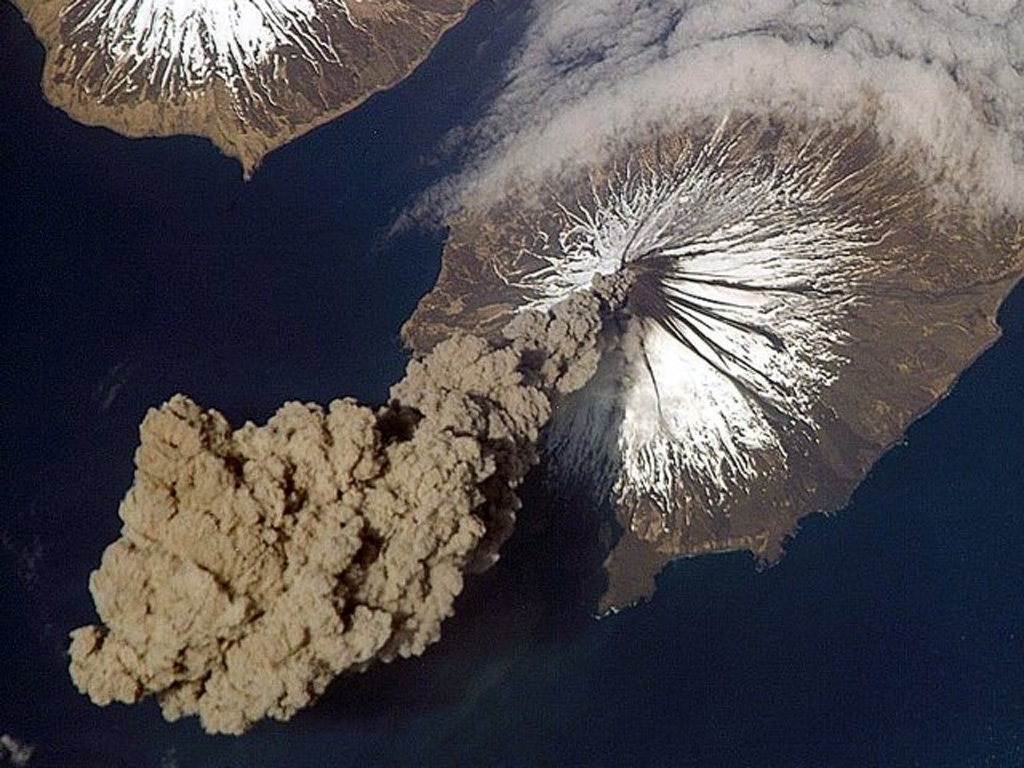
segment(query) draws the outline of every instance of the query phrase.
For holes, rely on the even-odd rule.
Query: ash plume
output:
[[[498,341],[458,333],[410,364],[405,378],[393,387],[390,404],[375,410],[344,399],[326,408],[289,402],[262,427],[249,423],[234,431],[222,416],[179,395],[149,412],[142,424],[134,484],[121,504],[122,537],[109,546],[89,583],[101,622],[72,632],[70,673],[76,685],[97,704],[130,703],[155,694],[168,720],[198,714],[207,732],[240,734],[264,717],[286,720],[313,701],[338,674],[418,653],[440,638],[440,623],[451,614],[466,572],[489,567],[511,531],[518,502],[514,490],[537,459],[535,444],[557,398],[583,385],[597,365],[596,337],[604,307],[595,294],[581,295],[556,309],[516,317]]]

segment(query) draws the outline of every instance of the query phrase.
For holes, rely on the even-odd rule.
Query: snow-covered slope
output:
[[[312,22],[319,15],[323,18],[340,15],[355,28],[345,0],[330,0],[315,8],[311,0],[71,0],[64,12],[69,37],[94,40],[98,49],[107,53],[111,66],[97,85],[100,96],[138,87],[155,86],[166,96],[173,97],[179,92],[204,85],[213,77],[221,76],[233,90],[246,86],[253,91],[252,77],[276,51],[290,45],[308,57],[336,63],[338,57]]]

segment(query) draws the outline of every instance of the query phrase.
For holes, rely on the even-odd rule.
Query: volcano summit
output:
[[[200,135],[210,138],[225,154],[239,159],[248,177],[268,152],[351,109],[376,92],[387,89],[408,75],[427,55],[444,32],[461,19],[475,0],[44,0],[19,0],[22,11],[48,50],[43,82],[48,100],[82,123],[101,125],[130,136]]]
[[[804,514],[841,509],[876,459],[901,436],[908,425],[946,393],[961,371],[999,336],[995,309],[1020,277],[1024,251],[1018,219],[953,208],[934,195],[909,155],[886,145],[868,125],[839,127],[774,118],[749,118],[666,131],[620,146],[602,161],[515,191],[485,210],[455,216],[440,280],[405,328],[406,339],[421,350],[461,328],[496,329],[518,312],[548,309],[614,274],[628,283],[625,305],[604,323],[597,374],[555,412],[548,431],[547,454],[557,476],[591,492],[597,505],[610,502],[622,532],[606,564],[609,581],[600,607],[613,610],[652,592],[660,567],[676,557],[741,549],[772,562]]]

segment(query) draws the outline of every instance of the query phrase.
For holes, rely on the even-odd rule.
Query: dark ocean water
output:
[[[501,76],[495,65],[523,21],[507,9],[483,2],[413,78],[351,114],[272,155],[251,183],[205,142],[194,139],[132,141],[75,124],[42,102],[38,86],[43,52],[10,5],[0,5],[0,535],[0,731],[38,745],[32,766],[171,768],[379,766],[699,766],[1021,768],[1024,755],[1024,290],[1017,290],[1000,315],[1007,334],[876,468],[841,515],[808,520],[780,565],[760,574],[742,555],[683,562],[668,569],[652,602],[596,622],[583,602],[581,541],[591,529],[587,510],[553,503],[536,484],[528,487],[520,527],[499,566],[470,584],[442,641],[421,659],[382,667],[335,684],[320,705],[285,725],[267,723],[241,739],[206,737],[193,721],[167,725],[155,706],[96,708],[74,690],[66,674],[66,632],[94,619],[86,578],[118,531],[117,503],[130,482],[138,423],[146,408],[181,390],[233,420],[264,420],[286,399],[325,401],[342,394],[379,402],[405,365],[397,330],[436,276],[442,242],[436,233],[384,234],[405,202],[446,170],[434,159],[445,132],[471,120]]]

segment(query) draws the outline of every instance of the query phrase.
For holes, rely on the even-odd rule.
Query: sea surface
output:
[[[498,63],[524,22],[511,3],[481,3],[407,82],[271,156],[251,182],[243,183],[239,167],[200,139],[130,140],[74,123],[43,102],[39,88],[43,52],[9,3],[0,3],[0,670],[0,732],[37,746],[29,766],[72,768],[319,768],[346,766],[650,766],[824,768],[1019,768],[1024,765],[1024,291],[1018,289],[1000,313],[1005,335],[873,470],[848,509],[831,518],[808,518],[780,564],[760,573],[747,556],[730,555],[677,563],[663,573],[652,601],[599,621],[590,616],[583,585],[589,564],[579,551],[592,527],[588,508],[553,503],[541,483],[528,483],[519,529],[498,567],[469,583],[441,642],[421,657],[337,681],[320,704],[286,724],[266,723],[242,738],[206,737],[193,719],[169,725],[153,704],[96,708],[75,691],[66,673],[67,631],[96,620],[86,584],[106,545],[118,536],[117,504],[130,483],[138,423],[146,410],[181,390],[236,423],[265,420],[285,399],[324,402],[341,395],[380,403],[407,362],[397,331],[438,274],[443,232],[388,232],[409,200],[453,167],[440,148],[451,130],[470,124],[502,81]]]

